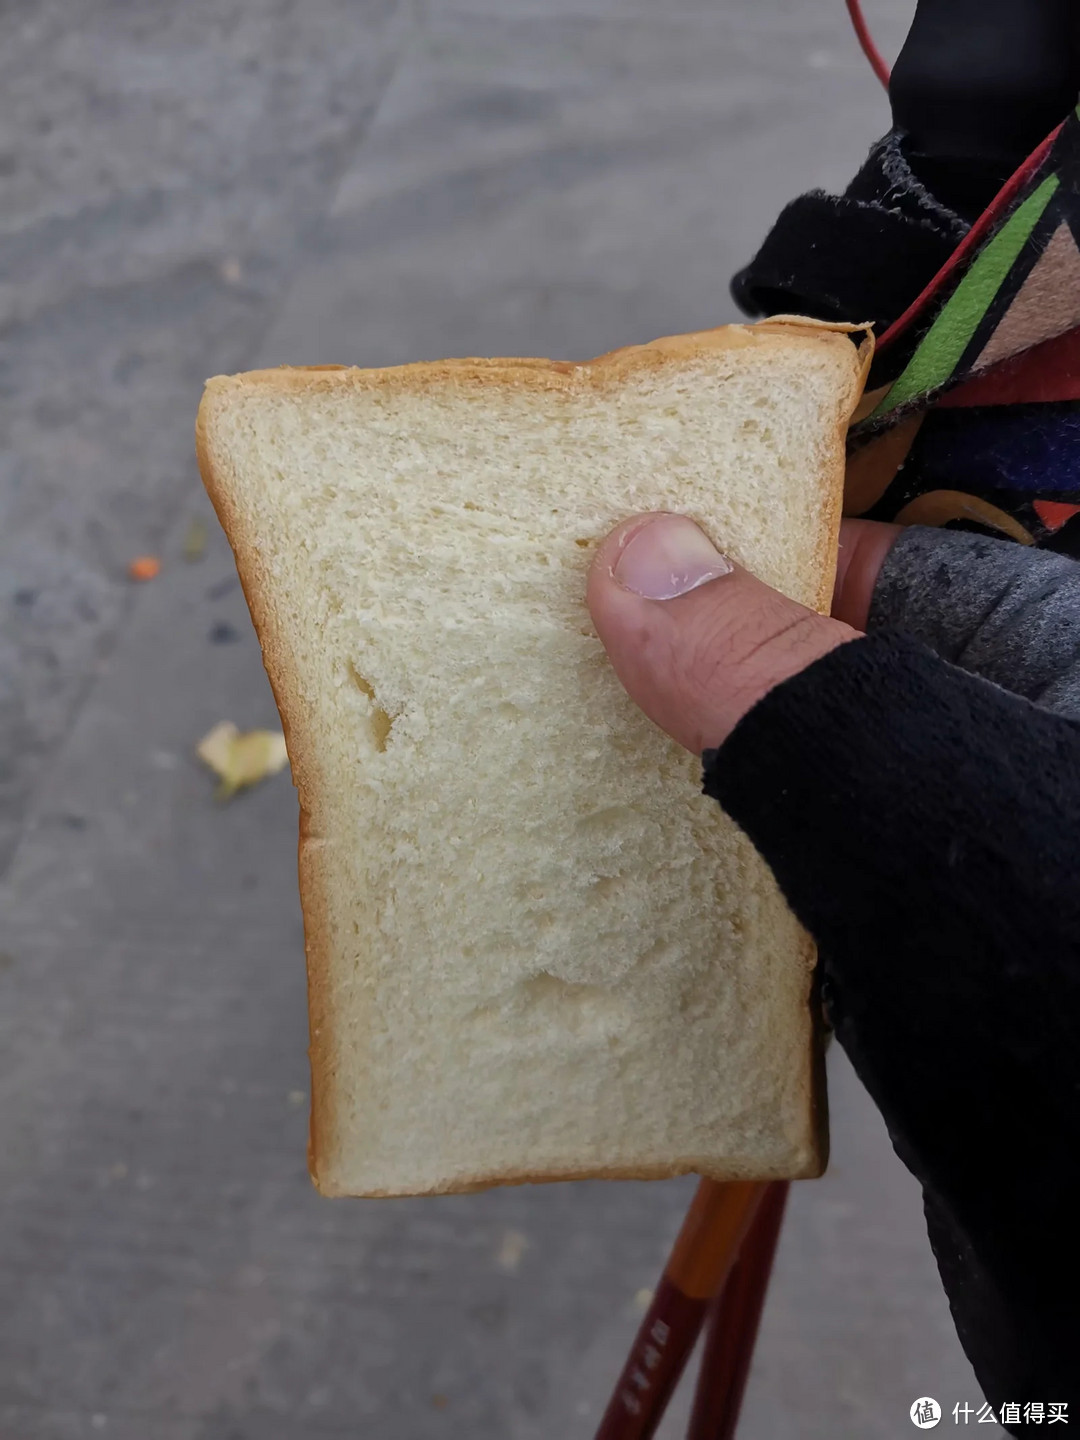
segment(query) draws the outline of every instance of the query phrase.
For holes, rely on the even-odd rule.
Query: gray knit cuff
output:
[[[1059,714],[1080,719],[1080,565],[1070,557],[969,533],[915,526],[906,528],[889,553],[879,575],[871,602],[868,629],[899,628],[926,644],[942,658]]]

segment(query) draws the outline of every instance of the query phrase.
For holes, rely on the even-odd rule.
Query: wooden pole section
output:
[[[724,1287],[710,1306],[702,1360],[687,1440],[734,1440],[789,1190],[788,1181],[769,1183],[738,1254],[738,1259]]]
[[[701,1180],[652,1301],[596,1435],[596,1440],[647,1440],[653,1436],[702,1327],[709,1304],[725,1282],[758,1205],[768,1186],[758,1182],[717,1182]]]

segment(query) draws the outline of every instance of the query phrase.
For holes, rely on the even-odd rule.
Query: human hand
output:
[[[682,516],[664,513],[637,516],[616,527],[599,546],[589,575],[587,597],[592,618],[618,676],[632,698],[656,724],[695,754],[722,744],[739,719],[769,690],[843,643],[856,638],[865,626],[875,579],[900,527],[865,521],[844,521],[832,618],[818,615],[775,591],[720,554],[696,523]]]

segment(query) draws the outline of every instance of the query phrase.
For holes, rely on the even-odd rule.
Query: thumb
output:
[[[721,744],[741,717],[770,689],[858,633],[846,624],[821,616],[775,591],[723,556],[694,522],[683,516],[661,513],[640,515],[615,528],[599,546],[588,579],[587,602],[599,636],[625,689],[651,720],[695,754]]]

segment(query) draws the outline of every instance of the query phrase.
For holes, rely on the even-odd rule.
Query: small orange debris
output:
[[[159,574],[161,567],[161,559],[151,555],[138,556],[130,562],[128,569],[129,576],[132,580],[142,582],[152,580]]]

